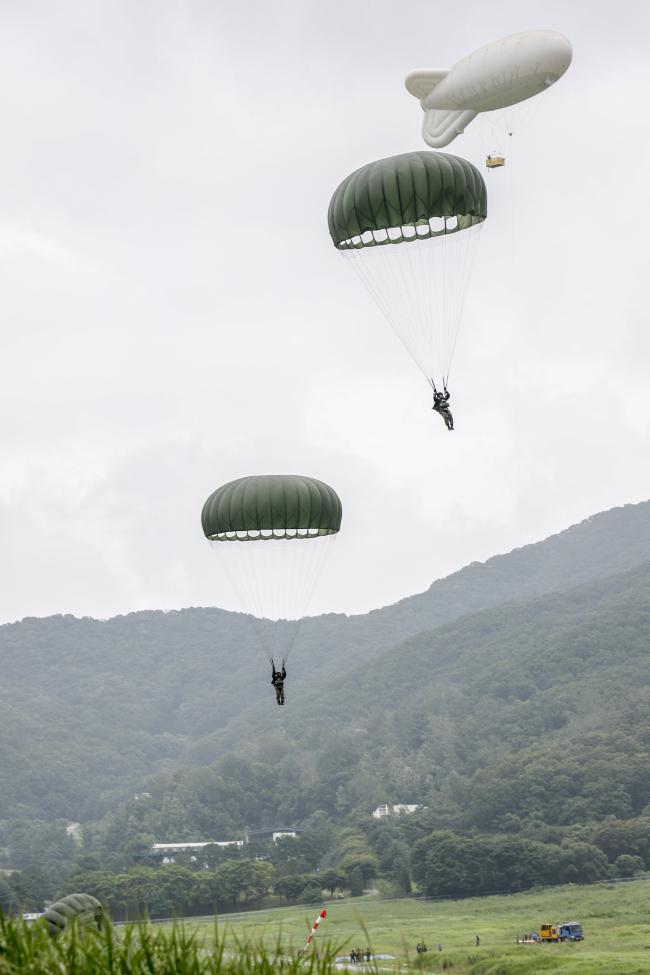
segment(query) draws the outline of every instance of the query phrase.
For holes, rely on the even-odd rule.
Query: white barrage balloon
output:
[[[405,79],[407,91],[420,100],[424,112],[423,139],[431,148],[442,148],[450,144],[479,113],[502,109],[533,97],[552,85],[567,71],[572,59],[572,48],[568,39],[559,32],[545,30],[533,30],[512,35],[493,42],[464,57],[451,68],[413,71]]]

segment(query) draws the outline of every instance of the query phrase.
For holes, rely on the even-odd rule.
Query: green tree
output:
[[[224,900],[232,905],[242,901],[247,904],[259,900],[268,894],[272,886],[274,873],[274,868],[270,863],[241,859],[243,860],[229,860],[222,864],[216,871],[216,875]]]
[[[303,888],[300,897],[300,902],[307,904],[319,904],[322,898],[322,889],[317,879],[314,878],[307,882]]]
[[[300,899],[302,893],[307,881],[303,875],[286,875],[277,878],[274,882],[273,889],[275,893],[286,898],[290,902],[295,902]]]
[[[645,872],[645,865],[641,857],[622,854],[616,860],[613,866],[613,872],[618,877],[631,877]]]
[[[333,896],[336,890],[345,887],[346,883],[346,876],[343,871],[333,868],[329,868],[322,871],[319,875],[321,886]]]
[[[355,897],[363,895],[364,889],[364,884],[363,875],[359,867],[354,867],[350,872],[348,879],[348,883],[351,896]]]
[[[5,915],[18,908],[19,904],[14,890],[4,875],[0,874],[0,909]]]

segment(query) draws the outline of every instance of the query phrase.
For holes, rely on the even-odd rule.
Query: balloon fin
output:
[[[437,84],[445,78],[449,73],[449,69],[433,69],[429,70],[416,70],[409,73],[405,79],[405,87],[409,93],[420,100],[425,99]]]
[[[465,128],[476,116],[479,112],[471,110],[425,109],[422,132],[424,141],[432,148],[442,148],[450,144],[458,134],[462,134]]]

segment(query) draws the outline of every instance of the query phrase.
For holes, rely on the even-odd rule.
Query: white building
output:
[[[252,839],[271,839],[275,843],[278,839],[286,837],[296,838],[301,830],[298,828],[290,829],[267,829],[254,832],[247,832],[245,838],[227,841],[202,841],[167,843],[153,843],[152,848],[153,853],[160,855],[163,863],[174,863],[175,854],[187,851],[196,854],[208,846],[214,845],[223,848],[233,847],[241,848]],[[196,861],[196,855],[191,858]]]
[[[197,851],[211,845],[222,847],[222,848],[231,846],[240,847],[244,847],[244,840],[233,840],[229,841],[212,841],[190,842],[168,843],[154,843],[152,849],[155,851],[163,853],[170,853],[186,851]]]
[[[380,819],[391,815],[410,814],[423,807],[418,804],[401,804],[386,804],[378,806],[372,813],[373,818]]]
[[[195,853],[205,848],[205,847],[214,845],[222,848],[231,847],[244,847],[244,840],[232,840],[230,841],[212,841],[190,842],[168,843],[154,843],[152,847],[153,852],[160,854],[162,858],[162,862],[166,864],[175,862],[175,854],[181,852],[188,851]],[[196,856],[191,859],[195,860]]]

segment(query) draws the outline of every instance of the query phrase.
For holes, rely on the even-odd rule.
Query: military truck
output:
[[[545,924],[540,927],[539,936],[540,941],[546,942],[580,941],[584,940],[584,934],[581,924],[577,922],[565,922],[554,924]]]

